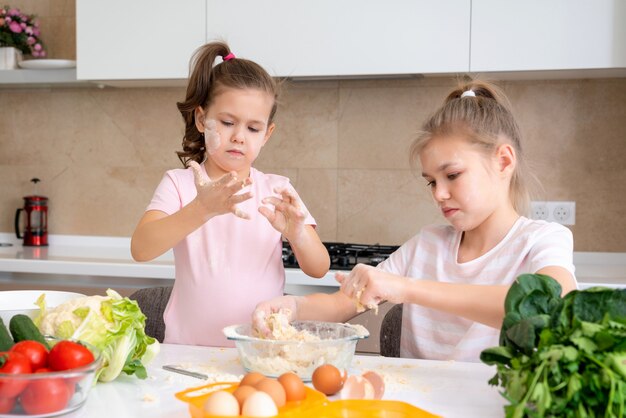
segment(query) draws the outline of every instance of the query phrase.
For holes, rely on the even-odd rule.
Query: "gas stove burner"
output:
[[[323,242],[329,253],[331,263],[330,270],[350,270],[358,263],[375,266],[384,260],[399,247],[395,246],[361,244],[328,242]],[[298,263],[288,242],[283,242],[283,263],[286,268],[299,268]]]

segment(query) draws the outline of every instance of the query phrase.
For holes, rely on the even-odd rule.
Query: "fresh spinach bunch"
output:
[[[506,418],[532,417],[626,417],[626,289],[591,288],[584,291],[573,291],[561,298],[561,285],[549,276],[534,274],[520,275],[508,291],[505,301],[505,315],[500,336],[500,346],[484,350],[480,357],[484,363],[497,366],[497,374],[488,382],[493,385],[501,385],[504,389],[502,395],[511,403],[505,407]]]

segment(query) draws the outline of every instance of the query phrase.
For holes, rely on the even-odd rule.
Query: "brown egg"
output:
[[[343,386],[345,379],[341,372],[334,365],[326,364],[316,368],[312,376],[312,382],[315,389],[327,395],[332,395],[338,392]]]
[[[259,391],[265,392],[271,397],[278,408],[284,406],[286,402],[286,394],[284,389],[282,385],[276,380],[269,378],[264,378],[256,383],[255,388]]]
[[[257,391],[254,387],[246,385],[240,385],[233,393],[233,395],[237,400],[239,404],[240,408],[242,408],[244,403],[251,394]]]
[[[255,386],[257,382],[265,378],[266,377],[262,374],[257,372],[248,372],[242,379],[240,383],[240,386],[248,385],[249,386]]]
[[[303,400],[306,396],[306,392],[304,384],[300,378],[296,374],[291,372],[288,372],[283,374],[278,378],[278,382],[282,385],[285,391],[286,397],[287,402],[292,401],[298,401]]]

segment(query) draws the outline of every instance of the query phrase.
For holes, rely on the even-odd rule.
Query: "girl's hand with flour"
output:
[[[335,275],[336,280],[341,284],[341,291],[347,296],[355,300],[357,307],[357,311],[363,311],[365,307],[372,309],[385,300],[394,303],[402,303],[405,301],[409,283],[407,279],[384,271],[376,267],[363,264],[357,264],[349,274],[338,272]]]
[[[305,234],[305,221],[307,217],[307,213],[303,210],[298,197],[287,188],[276,188],[274,191],[282,197],[268,197],[262,200],[262,203],[274,206],[274,211],[266,207],[260,207],[259,212],[266,217],[273,227],[292,243],[297,243],[300,237]]]
[[[189,167],[193,170],[195,185],[198,193],[195,200],[206,210],[207,214],[211,217],[228,213],[233,213],[234,215],[243,219],[250,219],[250,215],[238,208],[238,204],[252,198],[252,193],[248,192],[237,194],[242,189],[251,184],[251,180],[247,178],[243,180],[238,180],[235,172],[231,172],[214,181],[210,180],[202,171],[198,163],[194,161],[189,161]]]
[[[268,317],[273,314],[281,312],[285,315],[284,318],[287,322],[282,326],[286,327],[298,317],[298,300],[302,297],[290,295],[284,295],[258,304],[253,312],[252,319],[253,330],[259,335],[265,338],[271,337],[271,331],[268,325]]]

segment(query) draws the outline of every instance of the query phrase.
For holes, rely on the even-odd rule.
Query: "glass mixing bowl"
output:
[[[305,381],[310,381],[314,370],[322,364],[331,364],[341,370],[350,368],[358,340],[369,337],[369,333],[364,327],[347,324],[315,321],[295,321],[290,324],[299,331],[305,331],[314,336],[314,340],[284,340],[268,339],[255,337],[250,324],[234,325],[224,328],[224,333],[228,339],[235,342],[241,364],[247,372],[253,371],[261,373],[269,377],[277,377],[286,372],[292,371]]]

